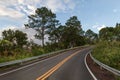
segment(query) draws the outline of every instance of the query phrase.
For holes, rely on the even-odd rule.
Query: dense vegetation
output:
[[[21,59],[33,56],[35,56],[47,53],[58,50],[63,49],[79,46],[87,44],[93,44],[97,41],[98,37],[96,33],[95,33],[91,30],[90,29],[85,32],[86,31],[83,31],[81,23],[78,19],[77,16],[72,16],[66,21],[65,25],[61,25],[59,21],[59,20],[56,19],[56,14],[54,13],[50,10],[45,7],[40,7],[42,8],[38,8],[35,10],[35,14],[29,15],[28,18],[28,22],[29,23],[25,24],[25,28],[32,28],[36,30],[37,32],[37,34],[35,34],[35,38],[36,38],[42,41],[42,45],[39,45],[35,44],[33,40],[28,41],[28,39],[27,34],[22,32],[23,31],[15,30],[11,30],[11,29],[3,31],[2,34],[3,39],[1,40],[0,41],[0,62],[10,61],[12,60]],[[45,36],[48,36],[49,40],[49,42],[45,42]]]
[[[103,41],[98,43],[93,51],[93,56],[97,59],[105,64],[109,65],[110,66],[120,70],[120,42],[118,42],[114,41],[114,42]]]
[[[120,38],[120,24],[117,23],[115,27],[108,27],[104,28],[99,31],[99,38],[100,36],[99,41],[99,42],[100,43],[96,44],[96,46],[93,51],[93,56],[97,59],[106,64],[110,66],[120,70],[120,40],[119,42]]]

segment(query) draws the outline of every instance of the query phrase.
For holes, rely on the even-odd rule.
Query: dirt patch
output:
[[[86,60],[89,67],[94,74],[98,80],[116,80],[114,75],[110,72],[102,68],[98,65],[91,59],[89,53]]]

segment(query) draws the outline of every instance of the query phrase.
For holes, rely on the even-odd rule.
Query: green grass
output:
[[[92,53],[93,57],[94,57],[103,63],[108,65],[119,70],[120,70],[120,42],[113,41],[115,42],[101,41],[103,42],[99,42],[94,49]]]
[[[13,54],[8,56],[0,56],[0,63],[5,62],[16,60],[18,60],[31,57],[41,55],[46,53],[44,49],[42,48],[35,48],[30,51],[28,50],[18,48],[12,51]]]
[[[29,58],[29,57],[38,56],[38,55],[47,54],[47,53],[54,52],[54,51],[62,50],[62,49],[66,49],[66,48],[60,48],[55,45],[49,45],[44,47],[44,48],[39,46],[39,47],[37,46],[32,47],[32,50],[30,51],[25,49],[21,49],[21,48],[16,48],[17,49],[11,50],[12,51],[11,53],[12,53],[12,55],[6,56],[5,54],[4,56],[1,56],[1,53],[0,53],[0,63],[2,63],[2,62],[8,62],[8,61],[20,60],[21,59]],[[88,46],[88,45],[85,45],[85,46]],[[3,53],[2,54],[3,54]],[[7,55],[8,55],[8,54]]]
[[[23,49],[17,48],[11,52],[14,54],[7,56],[0,56],[0,63],[5,62],[17,60],[23,59],[31,57],[40,55],[52,52],[53,51],[61,50],[56,48],[52,49],[48,47],[43,47],[45,48],[40,47],[36,47],[31,50],[31,51]]]
[[[14,51],[14,55],[6,56],[1,56],[0,59],[0,63],[5,62],[16,60],[22,59],[30,57],[34,56],[33,55],[33,54],[25,50],[21,49],[20,51],[20,48],[18,53],[18,51]]]

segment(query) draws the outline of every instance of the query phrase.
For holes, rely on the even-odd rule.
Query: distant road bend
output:
[[[18,69],[16,69],[12,71],[4,73],[1,73],[0,76],[0,80],[94,80],[91,75],[88,71],[85,65],[84,60],[85,56],[90,50],[90,48],[86,48],[81,50],[79,49],[77,49],[69,51],[63,52],[63,53],[56,56],[51,57],[43,60],[41,61],[36,62],[32,64],[27,65]]]

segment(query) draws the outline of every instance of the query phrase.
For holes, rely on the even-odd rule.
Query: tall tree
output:
[[[54,43],[56,43],[58,39],[56,38],[58,38],[57,33],[58,35],[58,30],[59,24],[60,26],[59,20],[54,20],[51,25],[47,31],[47,33],[49,36],[49,40]]]
[[[59,26],[56,28],[51,30],[51,32],[49,34],[49,40],[53,42],[54,43],[59,42],[57,43],[61,42],[62,36],[65,26],[59,25],[61,26]]]
[[[30,28],[33,28],[39,33],[37,34],[36,35],[37,38],[42,40],[42,44],[44,47],[44,41],[45,37],[44,37],[47,33],[45,32],[49,29],[48,28],[52,27],[54,22],[56,22],[56,15],[50,10],[45,7],[40,7],[42,8],[37,8],[37,10],[35,10],[35,14],[28,16],[29,20],[28,19],[28,24],[24,25]]]
[[[83,40],[83,39],[79,37],[82,37],[83,33],[83,31],[81,27],[81,23],[80,22],[76,16],[72,16],[71,18],[70,16],[70,20],[69,18],[66,23],[64,24],[66,24],[66,28],[64,29],[63,38],[65,42],[68,46],[73,47],[79,45],[81,45],[76,43],[81,39]]]

